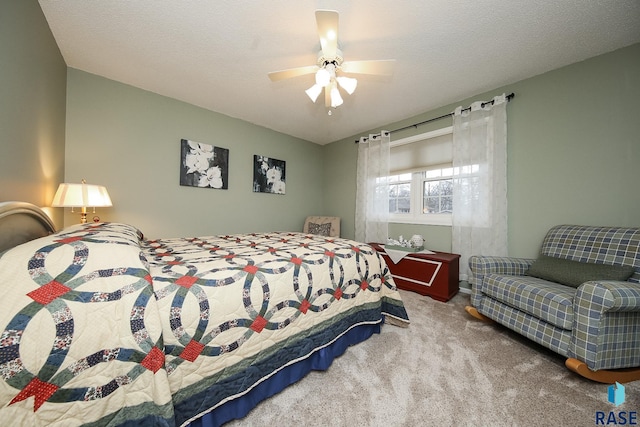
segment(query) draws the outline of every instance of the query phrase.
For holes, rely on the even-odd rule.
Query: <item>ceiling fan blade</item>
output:
[[[314,66],[309,66],[293,68],[279,71],[271,72],[268,73],[269,78],[274,82],[303,75],[311,74],[316,73],[318,69],[318,65],[312,65]]]
[[[316,10],[315,14],[317,23],[318,34],[320,41],[323,54],[327,59],[332,59],[336,57],[337,53],[338,27],[339,16],[337,11],[329,10]]]
[[[395,60],[366,60],[364,61],[355,61],[345,62],[341,64],[341,70],[346,73],[368,74],[377,75],[392,75],[394,70]]]

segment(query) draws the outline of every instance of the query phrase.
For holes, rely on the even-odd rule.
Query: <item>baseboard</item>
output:
[[[467,294],[471,294],[472,285],[466,280],[460,280],[459,285],[459,292],[462,293]]]

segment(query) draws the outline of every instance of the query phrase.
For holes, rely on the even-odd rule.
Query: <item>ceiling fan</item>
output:
[[[344,57],[338,46],[338,24],[339,16],[337,11],[329,10],[315,10],[317,29],[320,41],[321,49],[318,56],[316,65],[293,68],[268,73],[269,78],[274,82],[307,74],[315,74],[316,83],[305,91],[314,104],[324,88],[325,94],[325,107],[330,108],[336,108],[343,103],[338,86],[351,95],[355,90],[357,85],[357,80],[351,77],[343,76],[342,73],[351,74],[391,75],[393,71],[395,60],[372,60],[344,62]]]

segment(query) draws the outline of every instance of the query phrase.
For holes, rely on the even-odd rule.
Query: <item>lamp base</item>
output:
[[[82,224],[86,224],[87,222],[87,209],[86,207],[82,207],[80,213],[80,223]],[[72,206],[71,212],[74,213],[74,210]],[[94,207],[94,211],[95,213],[95,209]]]

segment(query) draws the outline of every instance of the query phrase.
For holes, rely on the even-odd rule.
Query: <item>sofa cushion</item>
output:
[[[486,297],[482,301],[482,314],[534,341],[566,357],[567,357],[573,331],[555,327],[547,322],[506,304],[500,302],[492,298]]]
[[[510,276],[495,274],[485,275],[485,282],[482,291],[485,295],[563,329],[572,330],[574,314],[573,309],[573,299],[576,292],[575,288],[566,286],[541,279],[527,276]]]
[[[635,269],[631,266],[613,265],[605,264],[581,262],[565,259],[541,255],[530,267],[526,274],[531,276],[574,287],[576,288],[585,282],[593,280],[612,280],[625,281],[633,275]]]

